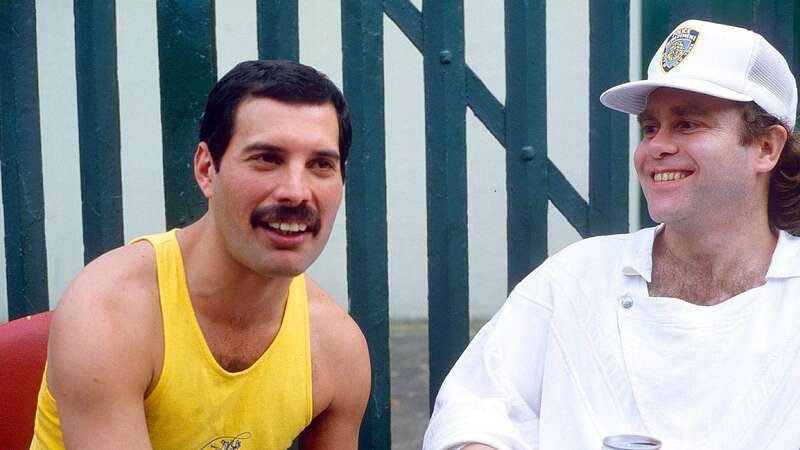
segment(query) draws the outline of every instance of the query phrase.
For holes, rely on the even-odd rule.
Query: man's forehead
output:
[[[653,91],[648,98],[645,110],[636,117],[641,120],[665,113],[675,116],[712,116],[716,113],[725,109],[737,107],[737,102],[688,91],[668,88],[660,88]]]

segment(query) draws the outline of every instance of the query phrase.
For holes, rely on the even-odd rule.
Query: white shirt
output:
[[[474,338],[442,385],[422,448],[432,450],[455,448],[469,442],[485,443],[498,449],[599,450],[606,435],[639,434],[661,439],[664,450],[797,450],[800,446],[800,239],[781,231],[764,283],[715,306],[698,306],[678,299],[649,297],[647,286],[651,276],[654,227],[631,234],[590,238],[577,243],[554,255],[517,285],[500,311]]]

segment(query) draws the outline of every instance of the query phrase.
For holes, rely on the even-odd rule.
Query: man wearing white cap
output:
[[[443,383],[425,439],[424,449],[536,449],[547,450],[600,449],[606,436],[630,434],[656,437],[666,450],[795,450],[800,448],[800,254],[800,186],[800,142],[794,130],[797,100],[796,82],[784,58],[761,36],[748,30],[690,19],[677,27],[665,40],[650,62],[647,80],[626,83],[604,92],[600,102],[611,108],[637,115],[643,136],[633,158],[651,216],[662,225],[630,234],[585,239],[551,257],[515,287],[504,306],[478,334]],[[653,443],[610,448],[657,448]]]

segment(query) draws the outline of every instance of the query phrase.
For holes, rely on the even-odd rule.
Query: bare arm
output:
[[[331,449],[357,449],[359,430],[370,392],[371,374],[369,356],[365,338],[353,320],[334,305],[333,308],[325,307],[316,313],[320,316],[327,316],[321,321],[312,319],[312,323],[324,324],[318,332],[312,332],[312,353],[317,375],[314,381],[319,387],[314,389],[315,395],[320,392],[319,397],[330,399],[308,427],[300,436],[300,446],[302,450]],[[315,404],[321,399],[315,397]]]
[[[152,379],[153,369],[148,334],[152,331],[142,324],[151,323],[151,317],[142,316],[148,314],[135,280],[126,271],[126,251],[102,257],[83,270],[67,291],[55,313],[51,330],[48,359],[48,385],[57,405],[65,447],[69,449],[151,449],[144,414],[143,397]]]

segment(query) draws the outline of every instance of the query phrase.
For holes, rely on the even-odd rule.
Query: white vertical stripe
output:
[[[221,77],[241,61],[258,59],[257,22],[256,0],[227,0],[223,2],[217,0],[214,4],[216,22],[215,24],[218,78]]]
[[[339,87],[343,87],[342,62],[341,11],[339,2],[320,2],[298,1],[299,51],[299,61],[310,66],[325,74]]]
[[[505,150],[469,109],[466,116],[468,203],[469,299],[470,320],[485,320],[491,317],[505,300],[507,293],[507,232],[506,227],[507,207]],[[465,58],[467,63],[500,102],[505,102],[505,20],[503,2],[499,0],[485,2],[468,2],[464,3],[465,23]]]
[[[126,242],[140,235],[159,232],[165,229],[161,118],[157,36],[156,6],[154,1],[118,1],[116,8],[117,32],[117,54],[120,114],[121,163],[124,233]]]
[[[426,182],[426,163],[423,64],[423,59],[420,53],[401,32],[393,22],[384,16],[386,155],[389,294],[391,319],[426,319],[428,312],[428,286]]]
[[[507,212],[506,171],[505,150],[469,109],[467,115],[468,208],[470,316],[471,320],[485,321],[492,317],[505,300],[507,293],[507,233],[506,224]]]
[[[338,86],[342,89],[342,64],[340,20],[340,2],[317,2],[299,1],[298,5],[299,27],[299,51],[300,61],[324,73]],[[337,217],[335,226],[328,243],[324,251],[308,272],[337,302],[345,310],[348,306],[346,260],[346,235],[345,202],[343,198]]]
[[[45,206],[48,285],[50,305],[53,309],[71,280],[83,266],[83,235],[81,205],[80,166],[77,107],[77,92],[75,72],[74,23],[73,4],[72,0],[36,0],[38,56],[38,71],[41,127],[43,183]]]
[[[635,116],[630,114],[629,119],[629,142],[630,146],[629,167],[629,229],[632,231],[638,230],[641,226],[639,217],[641,192],[637,174],[633,162],[633,154],[638,144],[640,137],[639,126]],[[641,0],[630,0],[630,59],[629,80],[637,80],[641,78],[641,66],[642,62],[641,53]]]
[[[589,98],[589,1],[563,2],[548,0],[546,5],[547,27],[546,59],[547,69],[547,126],[548,156],[561,171],[584,199],[588,199],[589,183],[589,103],[598,100]],[[548,218],[548,253],[552,255],[567,245],[581,238],[555,208],[549,207]]]
[[[479,2],[464,2],[465,62],[484,83],[488,89],[501,103],[505,103],[506,88],[505,79],[505,17],[504,2],[500,0],[492,0]]]

